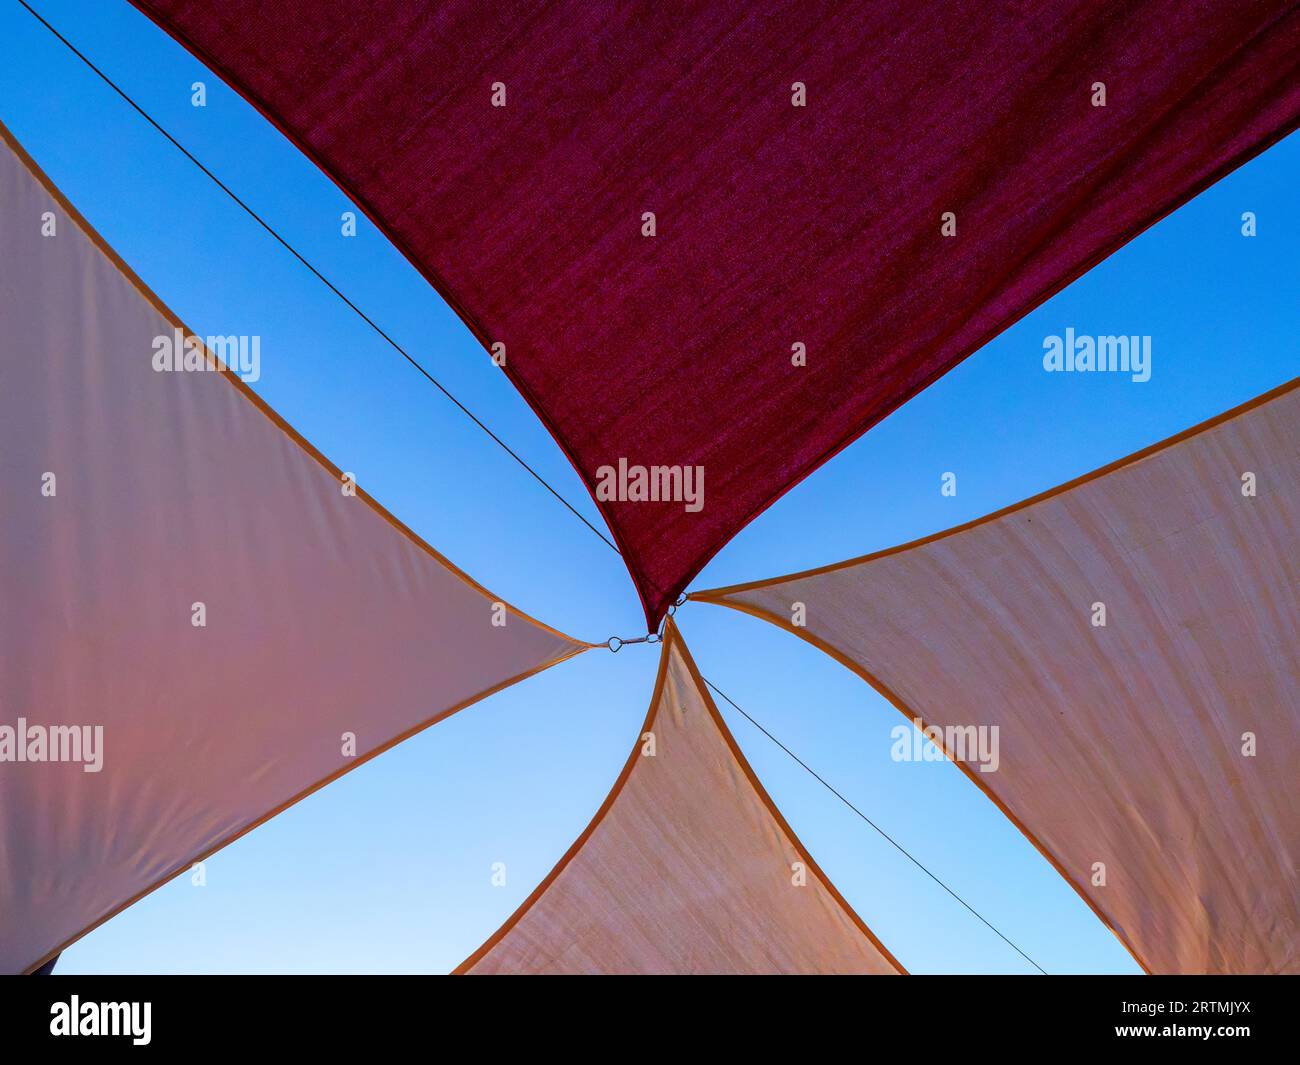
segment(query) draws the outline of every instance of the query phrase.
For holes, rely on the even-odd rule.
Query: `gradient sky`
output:
[[[728,545],[692,585],[699,588],[768,577],[894,545],[969,520],[1087,472],[1255,396],[1296,375],[1299,138],[1294,135],[1186,205],[990,343],[784,497]],[[594,641],[643,631],[641,607],[620,561],[14,1],[0,0],[0,118],[116,250],[196,333],[262,336],[262,379],[253,386],[295,427],[426,540],[502,598],[570,634]],[[633,645],[614,655],[598,649],[483,701],[352,772],[209,859],[205,888],[177,878],[65,952],[60,972],[446,972],[508,918],[587,824],[615,779],[638,733],[657,665],[654,648]],[[1049,972],[1138,972],[1136,964],[1072,889],[952,764],[891,762],[889,748],[899,713],[829,657],[760,621],[714,607],[688,603],[677,618],[702,671]],[[453,313],[362,215],[356,239],[340,237],[343,194],[258,114],[123,0],[34,0],[32,4],[601,528],[595,507],[561,451]],[[723,713],[764,784],[828,876],[911,972],[1033,972],[1025,961],[724,703]],[[1044,373],[1042,339],[1069,327],[1086,334],[1151,334],[1152,379]],[[940,496],[941,473],[958,473],[957,497]],[[1242,212],[1258,214],[1258,237],[1241,236]],[[206,82],[207,107],[191,107],[191,83]],[[506,862],[507,885],[491,886],[491,865]]]

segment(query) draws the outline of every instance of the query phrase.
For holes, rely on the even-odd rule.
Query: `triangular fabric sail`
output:
[[[640,736],[622,772],[595,818],[542,884],[500,930],[456,971],[470,974],[896,974],[904,971],[833,887],[802,846],[756,778],[716,708],[673,622],[668,620],[654,695]]]
[[[1300,378],[1246,405],[1112,466],[980,521],[888,551],[817,570],[691,595],[764,618],[817,646],[860,675],[929,733],[1044,853],[1149,971],[1163,973],[1280,973],[1300,971],[1300,896],[1295,892],[1300,845],[1300,656],[1300,384]],[[998,763],[974,754],[972,728],[997,729]]]
[[[1186,0],[909,0],[908,4],[794,0],[678,5],[561,0],[528,8],[470,0],[276,0],[135,0],[135,4],[258,108],[338,183],[449,302],[504,369],[568,454],[607,518],[653,623],[712,555],[770,503],[912,395],[1151,224],[1294,128],[1300,116],[1300,8],[1290,0],[1197,3]]]
[[[479,698],[582,651],[588,647],[499,603],[346,480],[230,373],[212,371],[215,355],[195,347],[189,371],[155,370],[184,327],[104,244],[0,127],[0,512],[0,972],[30,970],[125,905],[324,783]]]

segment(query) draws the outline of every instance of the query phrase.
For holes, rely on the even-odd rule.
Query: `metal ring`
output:
[[[619,638],[615,636],[611,636],[606,642],[607,648],[613,653],[617,653],[623,645],[623,641]]]

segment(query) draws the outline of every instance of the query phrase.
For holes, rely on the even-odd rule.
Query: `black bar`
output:
[[[615,979],[515,979],[419,977],[54,977],[48,980],[8,980],[0,997],[0,1034],[8,1061],[21,1062],[23,1051],[49,1052],[61,1043],[92,1051],[113,1043],[130,1052],[256,1050],[329,1051],[417,1048],[432,1060],[448,1056],[493,1061],[503,1056],[575,1054],[586,1060],[623,1056],[631,1043],[639,1054],[663,1053],[672,1064],[718,1045],[732,1062],[739,1049],[753,1045],[767,1056],[795,1053],[799,1059],[822,1047],[850,1060],[905,1053],[979,1055],[1013,1049],[1074,1057],[1082,1050],[1194,1053],[1238,1061],[1244,1052],[1292,1055],[1298,983],[1284,977],[928,977],[852,979],[773,979],[634,982]],[[147,1044],[135,1044],[126,1012],[101,1010],[101,1003],[135,1004],[136,1031],[144,1030],[144,1003],[149,1004]],[[91,1016],[110,1025],[115,1016],[129,1034],[80,1034]],[[52,1027],[68,1027],[76,1005],[79,1034],[52,1034]]]

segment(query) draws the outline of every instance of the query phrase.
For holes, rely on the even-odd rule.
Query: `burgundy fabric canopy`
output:
[[[859,4],[766,0],[751,4],[406,2],[402,0],[134,1],[251,101],[330,174],[431,282],[485,344],[505,344],[505,370],[550,429],[594,494],[604,466],[703,468],[704,502],[600,500],[653,623],[712,555],[780,495],[916,392],[1146,227],[1295,127],[1300,110],[1300,12],[1291,0],[1048,0],[1042,3],[935,0]]]

